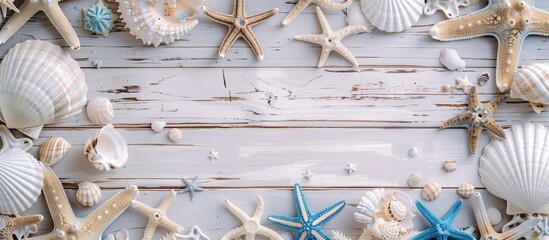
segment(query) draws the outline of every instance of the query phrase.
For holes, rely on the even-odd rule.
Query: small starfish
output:
[[[303,177],[307,179],[308,180],[309,180],[315,175],[309,168],[304,174],[303,172]]]
[[[439,239],[438,240],[454,239],[459,240],[476,240],[473,236],[468,233],[451,227],[451,225],[461,207],[463,200],[459,199],[447,212],[442,219],[441,219],[436,216],[422,203],[418,200],[416,203],[416,207],[429,223],[432,227],[419,233],[412,238],[412,240]]]
[[[8,7],[11,10],[15,11],[16,13],[20,13],[19,9],[13,4],[14,0],[0,0],[0,8],[2,12],[2,16],[5,17],[6,17]]]
[[[465,77],[461,78],[459,78],[459,77],[455,79],[457,83],[456,89],[462,89],[462,90],[465,94],[469,94],[472,87],[474,87],[474,85],[468,80],[468,76],[466,74]]]
[[[245,0],[235,0],[232,14],[231,15],[220,13],[202,6],[203,12],[212,20],[220,24],[227,26],[229,30],[219,49],[219,55],[222,59],[237,39],[241,37],[245,39],[252,49],[259,60],[263,60],[264,55],[259,42],[253,32],[252,27],[264,21],[278,13],[278,9],[274,9],[259,13],[248,17],[245,12]]]
[[[336,215],[345,207],[346,203],[345,201],[341,201],[328,207],[325,209],[313,215],[309,209],[309,208],[300,185],[295,183],[294,188],[294,199],[298,215],[297,217],[273,216],[269,216],[268,220],[274,224],[281,227],[286,228],[295,232],[294,240],[329,240],[330,238],[323,233],[322,226],[330,219]]]
[[[482,10],[474,12],[470,14],[438,23],[431,30],[431,36],[437,40],[446,41],[462,40],[484,36],[495,36],[498,40],[498,52],[496,68],[496,75],[497,85],[500,91],[503,92],[509,89],[511,83],[519,61],[520,51],[523,40],[530,34],[536,35],[549,36],[549,13],[534,7],[533,0],[489,0],[488,6]]]
[[[335,11],[344,9],[350,6],[353,1],[354,0],[347,0],[344,2],[340,3],[334,2],[329,1],[331,0],[298,0],[296,4],[295,5],[281,23],[285,26],[286,26],[292,22],[309,4],[313,3],[323,8],[331,11]]]
[[[168,209],[172,204],[176,197],[176,193],[173,189],[166,197],[160,205],[156,209],[149,206],[136,200],[132,201],[131,206],[141,213],[149,218],[149,221],[144,232],[143,240],[148,240],[152,239],[157,227],[160,226],[165,228],[172,232],[179,233],[184,229],[172,220],[168,218],[166,214]]]
[[[257,200],[257,204],[256,209],[253,216],[249,216],[229,201],[225,199],[225,204],[228,210],[236,216],[243,224],[243,225],[225,234],[220,240],[226,240],[235,239],[240,237],[245,236],[245,239],[251,240],[255,239],[256,235],[264,236],[270,239],[275,240],[282,240],[283,238],[278,234],[272,230],[262,226],[260,222],[264,211],[264,201],[260,196],[256,196]]]
[[[348,174],[351,174],[357,171],[356,166],[356,164],[352,163],[347,163],[346,167],[345,168],[346,171],[348,171]]]
[[[528,235],[529,235],[536,226],[540,222],[540,218],[532,218],[522,223],[516,227],[508,231],[501,233],[497,233],[493,228],[489,220],[488,216],[481,194],[477,191],[474,196],[474,214],[479,227],[479,230],[481,235],[481,239],[499,240],[508,239],[519,239]]]
[[[24,227],[28,225],[40,223],[44,219],[42,215],[20,216],[13,217],[6,215],[0,215],[0,239],[5,240],[13,240],[13,233],[16,229]]]
[[[352,34],[355,34],[367,31],[367,27],[360,25],[352,25],[336,31],[334,32],[330,26],[325,16],[320,8],[316,7],[318,19],[322,28],[323,33],[318,35],[299,35],[295,36],[295,40],[305,41],[310,43],[317,44],[322,46],[322,51],[317,67],[322,67],[327,59],[331,51],[336,51],[344,57],[355,66],[358,66],[358,62],[350,50],[345,47],[341,42],[342,39]]]
[[[475,87],[472,87],[469,97],[469,109],[468,111],[443,122],[440,126],[441,129],[452,127],[466,127],[469,131],[469,144],[471,153],[475,154],[479,137],[483,129],[487,129],[499,137],[503,139],[506,137],[505,132],[492,117],[494,113],[499,107],[501,103],[507,96],[501,97],[485,105],[480,105],[478,98],[477,92]]]
[[[80,48],[80,42],[76,33],[68,20],[61,10],[58,4],[60,0],[26,0],[19,8],[19,13],[12,16],[5,24],[0,31],[0,44],[5,43],[10,38],[38,11],[43,11],[50,20],[54,26],[61,35],[73,50],[78,51]]]
[[[192,182],[190,182],[184,178],[182,179],[185,184],[186,184],[186,188],[183,189],[179,192],[181,193],[185,193],[189,192],[190,194],[191,201],[194,201],[194,193],[197,192],[201,192],[205,190],[197,185],[198,183],[199,175],[195,176],[195,177]]]
[[[208,155],[208,157],[211,161],[216,160],[220,159],[219,158],[218,154],[220,153],[213,150],[212,149]]]

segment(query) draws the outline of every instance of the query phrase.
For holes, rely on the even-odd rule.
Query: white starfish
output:
[[[20,12],[14,4],[13,5],[14,0],[0,0],[0,7],[2,12],[2,16],[5,17],[6,17],[7,11],[8,8],[18,13]]]
[[[345,168],[346,171],[348,171],[348,174],[352,174],[352,173],[357,171],[356,166],[356,164],[352,163],[347,163],[346,167]]]
[[[459,78],[459,77],[455,79],[457,83],[456,89],[462,89],[462,90],[465,94],[469,94],[471,89],[474,85],[468,80],[468,76],[466,74],[465,77],[461,78]]]
[[[303,177],[309,180],[315,175],[309,168],[304,174],[303,172]]]
[[[322,47],[322,51],[317,67],[322,67],[327,59],[331,51],[336,51],[344,57],[355,66],[359,66],[357,61],[350,50],[345,47],[341,42],[342,39],[352,34],[355,34],[367,31],[367,27],[360,25],[352,25],[336,31],[334,32],[330,26],[326,18],[321,9],[318,7],[316,8],[318,19],[322,28],[323,32],[322,34],[314,35],[299,35],[295,36],[295,39],[321,45]]]
[[[163,201],[157,208],[153,208],[143,203],[133,200],[131,204],[132,207],[142,214],[148,217],[149,221],[145,230],[143,240],[148,240],[152,239],[157,227],[160,226],[165,228],[173,232],[177,233],[181,232],[183,228],[174,221],[167,217],[167,211],[174,201],[176,196],[176,192],[172,189],[171,192],[167,195]]]
[[[330,0],[298,0],[296,4],[295,5],[284,19],[282,23],[285,27],[286,26],[292,22],[309,4],[314,3],[323,8],[328,10],[335,11],[344,9],[350,6],[353,1],[351,0],[345,0],[347,1],[341,3],[333,2]]]
[[[209,157],[211,161],[219,159],[219,158],[218,154],[220,153],[213,150],[211,150],[208,156],[208,159]]]
[[[225,204],[228,210],[232,213],[241,221],[242,221],[243,225],[237,228],[232,230],[224,235],[220,240],[226,240],[235,239],[244,236],[248,240],[254,240],[256,235],[264,236],[272,240],[282,240],[283,238],[278,234],[272,230],[262,226],[260,222],[264,211],[264,201],[260,196],[256,196],[257,202],[256,209],[252,217],[249,216],[240,209],[233,204],[229,200],[225,200]]]

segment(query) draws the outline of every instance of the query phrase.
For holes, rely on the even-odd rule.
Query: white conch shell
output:
[[[410,28],[414,24],[418,21],[423,12],[424,0],[362,0],[361,5],[365,16],[374,26],[383,31],[390,32],[400,32]]]
[[[423,199],[430,201],[434,200],[439,197],[440,194],[442,190],[440,184],[436,182],[434,182],[426,184],[422,190],[421,195]]]
[[[31,207],[37,200],[40,195],[43,185],[43,181],[44,177],[41,166],[36,159],[29,154],[22,150],[17,148],[12,148],[2,155],[0,157],[0,214],[16,214],[24,211]]]
[[[450,48],[446,48],[441,51],[439,58],[440,63],[448,69],[453,71],[455,70],[462,71],[466,66],[466,62],[460,58],[456,50]]]
[[[507,201],[507,215],[540,213],[538,214],[549,214],[549,129],[539,124],[526,123],[523,125],[514,125],[509,129],[506,130],[506,139],[493,138],[489,144],[484,148],[479,165],[479,174],[483,185],[494,195]]]
[[[198,24],[198,21],[192,17],[180,21],[174,17],[165,17],[166,13],[159,12],[157,5],[161,5],[164,1],[160,0],[117,0],[119,4],[118,12],[121,12],[121,17],[126,24],[126,26],[135,37],[142,40],[144,44],[157,46],[162,43],[169,44],[176,40],[180,39],[194,27]],[[196,12],[197,9],[191,9]],[[175,5],[175,1],[173,1],[173,5]]]
[[[361,4],[361,0],[352,0],[351,4],[347,7],[346,12],[346,21],[349,27],[350,26],[357,25],[361,25],[366,27],[366,32],[370,32],[374,29],[374,25],[366,18],[362,10]]]
[[[109,99],[102,97],[96,97],[89,101],[87,106],[86,111],[88,118],[91,122],[95,124],[104,125],[109,123],[113,120],[114,114],[113,107]]]
[[[8,128],[15,128],[34,139],[38,138],[43,125],[65,121],[79,114],[86,102],[87,87],[84,75],[77,62],[71,58],[69,54],[59,47],[48,42],[37,40],[28,40],[14,46],[3,59],[0,65],[0,120],[6,123]]]
[[[467,182],[463,182],[458,188],[457,191],[462,197],[466,198],[470,198],[475,192],[475,187],[471,184]]]
[[[449,18],[456,18],[459,14],[459,7],[463,7],[472,5],[478,2],[478,0],[427,0],[425,5],[423,9],[423,13],[428,16],[433,14],[439,10],[443,11],[445,15]]]
[[[416,173],[411,174],[407,182],[410,187],[419,187],[421,186],[422,176],[420,173],[416,172]]]
[[[87,159],[94,165],[94,167],[102,171],[109,171],[123,166],[126,162],[128,158],[128,147],[126,142],[122,135],[117,131],[114,128],[112,124],[108,124],[98,131],[96,135],[90,138],[86,143],[84,151]]]
[[[384,189],[380,188],[379,189],[375,189],[371,191],[366,192],[357,206],[357,209],[354,214],[355,221],[367,224],[373,224],[375,220],[377,207],[382,199],[384,193]]]
[[[76,198],[83,206],[90,207],[95,205],[100,199],[102,194],[101,190],[96,184],[86,181],[85,181],[78,184],[78,190],[76,193]]]
[[[514,79],[511,85],[510,95],[514,98],[520,98],[530,102],[535,112],[539,113],[547,106],[543,106],[549,104],[549,63],[538,63],[535,64],[524,66],[515,73]]]
[[[52,166],[62,159],[71,148],[71,144],[64,139],[60,137],[53,137],[48,139],[40,146],[39,153],[39,160],[48,166]]]
[[[102,239],[104,240],[129,240],[129,233],[126,229],[122,229],[122,230],[115,232],[109,234]]]

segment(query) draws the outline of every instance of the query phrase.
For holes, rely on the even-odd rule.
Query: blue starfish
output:
[[[193,201],[195,192],[200,192],[204,191],[204,189],[198,186],[198,180],[199,176],[198,175],[192,180],[194,181],[190,182],[184,178],[182,179],[185,184],[186,184],[186,188],[180,190],[180,193],[185,193],[189,192],[190,194],[191,201]]]
[[[416,207],[429,223],[432,227],[419,233],[411,239],[413,240],[428,240],[432,239],[443,240],[451,239],[460,240],[475,240],[475,238],[470,234],[460,230],[451,227],[451,225],[461,207],[463,201],[464,200],[460,199],[449,209],[442,219],[439,218],[432,213],[424,204],[419,201],[416,201]]]
[[[322,231],[323,224],[340,212],[345,207],[346,203],[345,201],[341,201],[327,208],[316,214],[312,214],[310,211],[302,190],[300,184],[294,184],[294,199],[298,215],[297,217],[273,216],[269,216],[267,220],[278,226],[289,229],[295,232],[294,240],[329,240],[330,238],[325,235]]]

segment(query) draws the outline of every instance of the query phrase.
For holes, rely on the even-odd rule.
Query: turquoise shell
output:
[[[101,34],[106,37],[107,37],[110,31],[114,27],[114,22],[118,17],[107,7],[100,1],[96,4],[91,6],[91,7],[84,10],[84,29],[85,29],[97,34]]]

